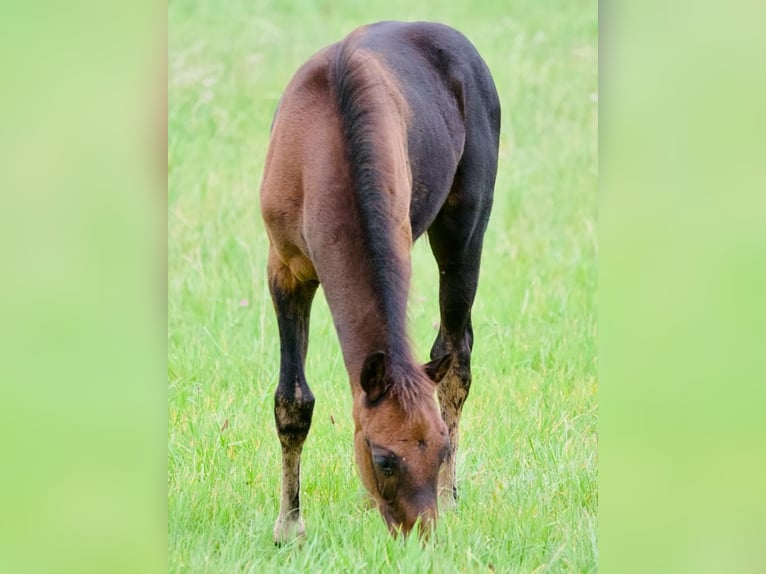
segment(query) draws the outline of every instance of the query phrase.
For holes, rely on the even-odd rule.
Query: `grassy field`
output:
[[[596,266],[597,122],[597,3],[590,1],[451,2],[390,0],[371,3],[346,1],[169,1],[168,300],[168,510],[169,570],[173,572],[588,572],[596,571],[597,449]],[[481,280],[473,317],[475,334],[474,381],[463,415],[458,477],[461,496],[457,510],[442,517],[435,538],[423,547],[413,538],[404,543],[390,538],[377,511],[367,507],[353,462],[350,393],[337,341],[321,289],[314,306],[306,375],[318,400],[303,457],[302,500],[308,536],[303,546],[274,547],[271,533],[278,507],[280,459],[272,408],[278,369],[278,337],[265,279],[267,241],[259,215],[258,191],[271,118],[279,96],[295,69],[313,53],[364,23],[383,19],[436,20],[455,26],[472,39],[492,70],[504,109],[495,207],[486,238]],[[411,335],[419,357],[425,361],[438,321],[436,269],[426,243],[417,243],[413,255],[414,278],[410,298]]]

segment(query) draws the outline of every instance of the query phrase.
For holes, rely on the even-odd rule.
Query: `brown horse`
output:
[[[498,155],[500,104],[490,72],[472,44],[459,32],[440,24],[384,22],[354,30],[347,38],[318,52],[298,70],[283,95],[274,118],[261,189],[261,209],[270,240],[268,278],[280,332],[281,368],[275,399],[275,419],[282,450],[282,495],[274,533],[277,544],[305,533],[300,510],[300,457],[311,423],[315,400],[304,375],[311,304],[318,285],[322,283],[340,342],[353,396],[355,459],[362,479],[391,531],[408,533],[419,518],[422,532],[437,517],[437,499],[454,504],[459,418],[471,384],[470,360],[473,341],[471,310],[477,286],[482,243],[491,209]],[[416,364],[405,332],[412,242],[426,231],[440,272],[440,328],[427,365]]]

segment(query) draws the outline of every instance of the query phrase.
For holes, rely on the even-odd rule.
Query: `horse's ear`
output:
[[[374,403],[384,395],[388,389],[385,364],[385,352],[378,351],[371,354],[365,359],[360,376],[360,383],[367,396],[367,400],[371,403]]]
[[[443,378],[445,376],[451,365],[451,355],[448,353],[440,357],[432,360],[424,365],[423,366],[425,373],[433,382],[438,384]]]

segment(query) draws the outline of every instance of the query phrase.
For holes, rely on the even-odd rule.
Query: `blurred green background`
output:
[[[599,252],[599,521],[600,567],[609,572],[763,572],[766,566],[763,519],[766,510],[764,388],[766,253],[763,135],[766,124],[766,80],[757,72],[763,8],[743,4],[734,12],[727,3],[686,3],[604,6],[600,50],[601,56]]]

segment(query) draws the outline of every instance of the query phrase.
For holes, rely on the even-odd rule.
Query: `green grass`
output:
[[[169,384],[168,509],[169,563],[171,572],[589,572],[596,571],[597,371],[595,338],[597,145],[597,6],[595,2],[451,2],[390,0],[373,4],[340,0],[292,2],[203,1],[196,3],[169,2],[168,362]],[[304,450],[302,500],[308,535],[303,547],[274,547],[271,537],[279,496],[280,458],[272,411],[278,368],[277,328],[265,281],[267,241],[259,215],[258,191],[271,118],[278,97],[296,68],[320,47],[337,40],[359,24],[384,19],[435,19],[455,26],[472,39],[492,69],[504,110],[495,207],[486,238],[481,280],[473,315],[475,334],[474,383],[463,413],[458,475],[461,497],[457,511],[443,516],[434,539],[423,547],[413,538],[404,543],[390,538],[378,513],[366,506],[353,461],[350,392],[335,334],[321,290],[314,305],[306,374],[317,398],[313,426]],[[411,335],[419,357],[426,360],[438,318],[436,269],[425,241],[417,243],[413,255],[414,278],[410,298]]]

